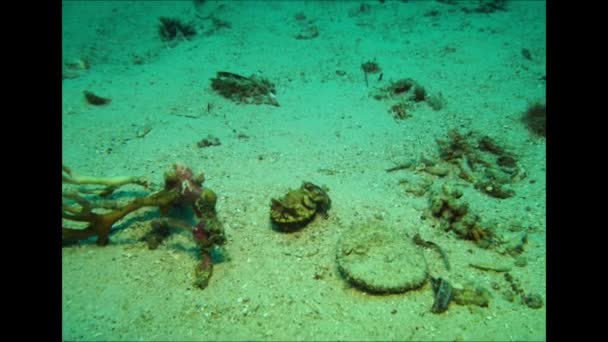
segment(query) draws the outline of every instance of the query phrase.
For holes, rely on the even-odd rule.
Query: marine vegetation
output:
[[[375,61],[370,60],[366,62],[361,64],[361,69],[362,69],[364,73],[366,86],[369,86],[368,75],[368,74],[381,72],[381,69],[379,65],[379,64]]]
[[[438,111],[444,108],[446,104],[442,94],[439,92],[431,96],[424,87],[411,78],[404,78],[396,81],[391,81],[388,85],[374,89],[370,92],[370,96],[377,100],[397,100],[397,102],[390,107],[389,112],[392,112],[395,119],[400,120],[411,117],[411,111],[418,107],[419,103],[426,102],[433,110]]]
[[[398,226],[390,225],[378,220],[355,222],[349,229],[345,229],[341,234],[336,249],[336,261],[341,275],[349,284],[358,289],[370,293],[378,294],[401,293],[420,288],[426,283],[429,273],[429,268],[421,249],[408,239],[404,239],[408,230]]]
[[[489,306],[491,296],[488,290],[480,286],[473,284],[468,284],[465,286],[454,287],[448,281],[442,278],[437,278],[431,277],[431,282],[434,294],[434,301],[430,312],[437,314],[444,312],[448,309],[450,303],[453,302],[460,305],[474,305],[482,307],[486,307]]]
[[[84,93],[85,100],[90,104],[93,105],[99,106],[109,104],[111,101],[111,99],[99,96],[90,91],[85,90],[83,93]]]
[[[158,29],[159,35],[163,41],[170,41],[184,39],[189,39],[195,35],[196,35],[196,30],[192,24],[185,23],[177,18],[159,17],[160,24]]]

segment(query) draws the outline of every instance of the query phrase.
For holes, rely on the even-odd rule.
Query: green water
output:
[[[175,199],[160,210],[157,203],[131,212],[112,223],[107,245],[98,246],[99,230],[62,246],[62,330],[64,341],[347,340],[546,340],[545,221],[546,195],[544,117],[546,57],[545,6],[544,1],[63,1],[62,6],[63,163],[71,169],[63,191],[77,191],[98,215],[116,212],[132,201],[174,191]],[[142,182],[118,186],[105,198],[90,192],[105,187],[85,182],[88,176],[107,182],[118,177],[135,177]],[[64,228],[85,229],[93,217],[83,210],[84,222],[76,222],[68,210],[81,210],[73,196],[64,196]],[[212,224],[208,213],[196,216],[202,188],[217,194]],[[153,250],[148,245],[160,218],[172,219]],[[193,172],[169,184],[166,176],[177,162]],[[203,266],[209,272],[202,287],[197,269]],[[225,239],[223,244],[209,237],[213,229]],[[202,219],[206,236],[192,230]]]

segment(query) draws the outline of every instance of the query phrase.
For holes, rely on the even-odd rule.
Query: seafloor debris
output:
[[[510,286],[510,289],[508,289],[503,293],[503,297],[507,300],[511,302],[515,301],[517,295],[520,299],[522,304],[534,309],[542,308],[543,304],[543,300],[540,294],[534,293],[527,293],[522,287],[519,281],[510,273],[505,273],[504,276],[505,279]]]
[[[400,120],[411,117],[411,111],[415,109],[418,103],[425,102],[434,110],[441,110],[445,105],[445,100],[441,94],[429,95],[426,89],[417,82],[410,78],[404,78],[396,81],[392,81],[386,86],[373,90],[370,95],[377,100],[397,100],[398,102],[392,105],[389,110],[393,115],[395,119]]]
[[[453,296],[452,291],[453,289],[451,284],[447,281],[441,278],[435,278],[431,277],[431,282],[434,294],[434,301],[430,312],[437,313],[441,313],[446,311]]]
[[[146,125],[139,129],[136,133],[136,138],[143,138],[151,132],[153,128],[151,127],[153,126]]]
[[[494,264],[486,263],[469,263],[469,266],[483,271],[502,272],[507,272],[511,271],[511,267],[507,265]]]
[[[406,161],[406,162],[396,165],[385,170],[387,173],[402,170],[408,169],[412,167],[413,166],[413,162],[411,161]]]
[[[86,90],[83,92],[86,100],[89,104],[100,106],[101,105],[105,105],[110,103],[111,99],[99,96],[90,91]]]
[[[88,59],[83,57],[84,58],[71,58],[66,60],[63,65],[62,72],[62,79],[72,79],[81,76],[81,73],[89,69],[90,68],[90,64]]]
[[[467,203],[461,198],[463,194],[461,190],[444,184],[440,193],[431,196],[429,209],[431,216],[438,219],[440,226],[443,230],[455,232],[460,238],[474,241],[479,247],[489,247],[497,242],[496,238],[491,230],[483,226],[479,216],[471,212]]]
[[[365,80],[366,86],[369,86],[368,75],[369,74],[374,73],[378,73],[382,70],[381,69],[378,63],[374,60],[370,60],[361,64],[361,68],[364,73]]]
[[[196,35],[196,31],[193,25],[188,23],[184,23],[182,20],[176,18],[160,17],[159,20],[160,21],[159,28],[159,35],[163,41],[169,41],[185,39],[189,39],[195,35]]]
[[[189,169],[180,165],[176,165],[174,170],[165,174],[165,189],[144,197],[135,198],[131,202],[122,205],[115,203],[109,210],[107,205],[93,199],[86,198],[86,193],[77,189],[63,192],[62,218],[68,222],[89,222],[88,226],[84,229],[70,228],[63,228],[63,240],[81,240],[93,236],[98,236],[98,245],[106,245],[109,241],[109,234],[113,225],[127,215],[143,207],[159,207],[163,213],[167,213],[172,206],[187,202],[193,204],[200,196],[202,189],[203,175],[195,177]],[[75,175],[70,169],[63,166],[63,183],[77,185],[100,185],[106,187],[97,195],[106,196],[114,192],[120,187],[127,184],[136,184],[148,187],[148,183],[139,177],[118,177],[104,178]]]
[[[369,73],[377,73],[381,71],[381,69],[378,63],[374,60],[368,60],[368,61],[361,64],[361,67],[364,72],[364,73],[368,74]]]
[[[180,206],[191,206],[200,222],[194,226],[177,220],[165,221],[156,225],[147,241],[151,249],[155,249],[170,232],[166,226],[170,225],[190,231],[200,250],[202,260],[195,271],[195,285],[201,288],[206,286],[212,273],[213,265],[211,258],[211,251],[214,247],[225,243],[223,229],[215,210],[217,196],[211,189],[203,188],[204,177],[202,173],[196,176],[189,168],[176,163],[171,170],[165,173],[164,188],[149,195],[138,197],[124,203],[117,201],[103,201],[96,197],[91,199],[91,195],[106,196],[115,192],[119,187],[129,184],[135,184],[149,187],[149,183],[139,177],[115,177],[107,178],[80,176],[67,167],[63,166],[63,183],[73,186],[95,185],[105,187],[98,192],[86,191],[82,189],[65,190],[62,196],[62,238],[64,242],[72,242],[97,236],[97,244],[102,246],[109,244],[109,235],[114,224],[121,220],[126,216],[144,207],[158,207],[162,215],[169,215],[172,208]],[[87,226],[82,228],[82,223]]]
[[[339,270],[344,278],[352,285],[362,290],[372,293],[400,293],[420,287],[426,282],[428,275],[428,266],[422,252],[410,239],[406,239],[406,230],[399,228],[386,226],[380,222],[373,221],[368,223],[358,224],[343,232],[339,240],[336,255]]]
[[[473,13],[481,13],[488,14],[492,13],[496,11],[507,11],[507,0],[481,0],[477,1],[459,0],[437,0],[438,2],[443,3],[450,5],[458,5],[461,11],[468,14]]]
[[[480,135],[471,131],[463,134],[456,130],[449,130],[447,140],[438,139],[440,157],[444,160],[457,166],[460,170],[459,177],[473,184],[480,191],[490,196],[503,199],[513,196],[515,192],[509,185],[522,179],[526,176],[525,170],[520,165],[515,155],[504,148],[487,135]]]
[[[408,92],[415,87],[421,87],[413,79],[409,78],[405,78],[397,81],[391,82],[387,86],[374,90],[371,95],[374,99],[379,100],[401,98],[405,95],[410,95],[409,99],[413,99],[412,92]],[[418,94],[422,93],[419,89]]]
[[[216,77],[211,79],[211,88],[224,97],[238,103],[253,104],[267,104],[275,106],[279,106],[276,97],[275,85],[265,78],[260,78],[254,75],[250,77],[245,77],[237,74],[221,71],[217,73]]]
[[[331,204],[331,200],[327,193],[328,188],[320,187],[310,182],[304,182],[302,186],[298,189],[289,191],[286,195],[279,199],[271,199],[270,219],[278,230],[287,231],[292,231],[303,227],[311,221],[318,213],[326,217]]]
[[[406,179],[400,179],[398,184],[402,186],[406,192],[413,194],[415,196],[420,197],[426,194],[429,190],[433,184],[433,180],[428,177],[423,177],[416,179],[412,180]]]
[[[389,110],[393,113],[393,117],[397,120],[402,120],[411,117],[411,114],[409,113],[408,106],[407,102],[403,101],[393,105]]]

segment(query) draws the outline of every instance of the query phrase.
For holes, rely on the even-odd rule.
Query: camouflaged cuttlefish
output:
[[[275,225],[277,229],[285,231],[292,231],[302,227],[309,223],[315,216],[318,213],[326,217],[331,204],[331,200],[327,194],[327,189],[318,186],[310,182],[304,182],[299,189],[289,191],[286,195],[279,199],[271,199],[270,219]]]

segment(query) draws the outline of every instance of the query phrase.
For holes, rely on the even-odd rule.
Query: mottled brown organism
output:
[[[309,182],[304,182],[302,186],[298,189],[289,191],[285,196],[279,199],[271,199],[271,206],[270,217],[277,229],[285,231],[293,231],[306,225],[314,218],[317,213],[326,217],[331,204],[331,200],[327,194],[327,190]]]

